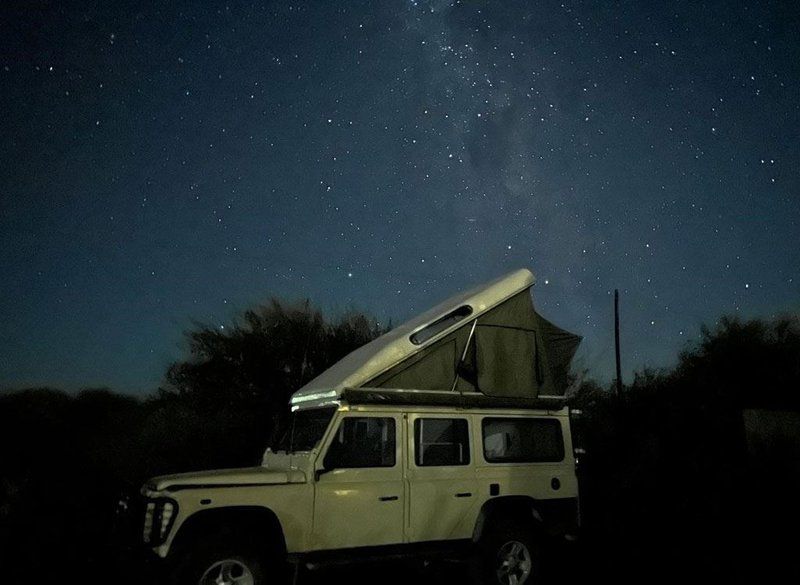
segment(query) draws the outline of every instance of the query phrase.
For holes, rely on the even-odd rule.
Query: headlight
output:
[[[147,501],[145,512],[143,530],[143,541],[151,546],[156,546],[162,544],[166,539],[177,512],[177,504],[172,500],[164,498],[161,498]]]

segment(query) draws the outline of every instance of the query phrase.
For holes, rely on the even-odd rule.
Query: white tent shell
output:
[[[313,401],[321,396],[336,401],[349,389],[377,386],[399,390],[453,391],[475,393],[480,391],[492,396],[490,377],[480,389],[477,379],[471,383],[458,377],[458,364],[467,353],[468,348],[478,346],[478,339],[473,340],[475,325],[495,320],[496,325],[489,324],[481,334],[485,340],[479,354],[494,353],[483,361],[490,364],[496,359],[503,360],[502,352],[518,354],[516,364],[535,364],[538,372],[542,360],[549,375],[538,384],[530,384],[530,376],[521,378],[525,395],[536,398],[540,390],[545,394],[554,394],[552,378],[547,362],[547,341],[541,334],[547,329],[560,349],[568,345],[567,365],[580,338],[559,329],[536,314],[531,304],[530,295],[524,293],[534,285],[535,277],[528,269],[520,269],[451,298],[356,350],[348,355],[298,390],[292,397],[292,405]],[[408,387],[409,378],[395,377],[394,372],[408,365],[433,357],[438,350],[443,353],[438,366],[450,364],[453,373],[449,374],[434,366],[438,379],[425,387],[429,377],[424,369],[421,386],[419,375]],[[528,340],[497,337],[489,327],[499,327],[514,332],[528,334]],[[497,311],[487,315],[493,308],[503,312],[502,305],[508,301],[514,307],[497,321]],[[508,383],[508,372],[500,374],[500,384]],[[402,386],[392,386],[392,379],[401,381]],[[498,395],[515,396],[502,392]]]

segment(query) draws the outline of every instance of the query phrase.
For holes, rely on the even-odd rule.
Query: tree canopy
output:
[[[800,319],[794,315],[767,320],[754,319],[743,321],[735,317],[723,316],[713,328],[702,326],[700,341],[680,354],[678,365],[670,376],[675,383],[687,389],[707,390],[714,393],[717,398],[731,401],[742,407],[800,408]]]
[[[288,400],[293,392],[347,354],[386,331],[375,320],[362,313],[352,311],[333,319],[327,318],[308,302],[289,304],[274,298],[264,304],[245,311],[230,327],[221,328],[199,323],[187,333],[188,357],[172,364],[166,374],[167,385],[160,390],[157,402],[182,420],[185,427],[202,429],[186,436],[186,441],[206,446],[198,451],[218,463],[234,461],[238,463],[253,462],[279,429],[287,413]]]
[[[308,302],[291,305],[273,298],[268,303],[246,311],[230,328],[214,327],[197,323],[195,329],[185,333],[189,343],[189,358],[172,364],[165,375],[169,384],[165,391],[213,405],[257,402],[278,407],[286,405],[291,394],[306,382],[346,355],[384,332],[376,321],[360,313],[350,312],[334,320],[327,319]]]

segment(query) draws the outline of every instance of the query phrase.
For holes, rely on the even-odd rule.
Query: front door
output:
[[[403,526],[405,502],[401,443],[402,420],[399,415],[374,413],[347,413],[340,419],[337,429],[324,448],[323,470],[315,485],[315,504],[312,549],[319,550],[398,544],[403,542],[404,533]]]

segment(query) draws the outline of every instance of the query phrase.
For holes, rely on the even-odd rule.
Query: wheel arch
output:
[[[169,549],[169,556],[183,553],[199,538],[208,539],[211,534],[219,538],[226,537],[238,539],[244,537],[258,537],[255,542],[265,553],[284,556],[286,552],[286,543],[283,528],[276,514],[269,508],[258,506],[233,506],[201,510],[193,514],[181,523]]]
[[[484,503],[478,515],[473,531],[472,542],[477,542],[483,537],[493,524],[504,518],[510,518],[528,524],[535,529],[540,529],[543,524],[543,518],[539,511],[539,506],[536,500],[529,496],[515,495],[492,498]]]

